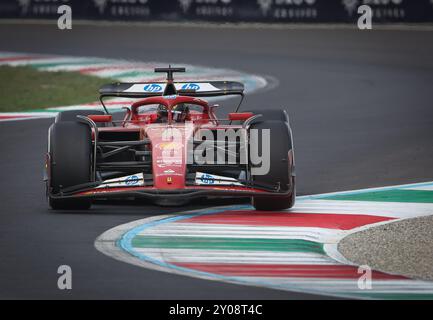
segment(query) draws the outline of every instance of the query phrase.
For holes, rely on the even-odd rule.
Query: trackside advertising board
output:
[[[132,21],[204,21],[227,22],[287,22],[316,23],[341,23],[356,22],[359,16],[357,12],[358,7],[365,4],[371,6],[373,13],[373,21],[378,22],[396,22],[400,23],[433,22],[433,0],[90,0],[86,1],[78,0],[1,0],[0,5],[0,18],[39,18],[44,19],[58,17],[57,8],[64,4],[71,6],[74,19]]]

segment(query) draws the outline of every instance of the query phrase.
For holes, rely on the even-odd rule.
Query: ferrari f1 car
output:
[[[100,101],[105,111],[93,110],[70,110],[59,113],[49,129],[45,180],[48,200],[51,209],[89,209],[94,199],[133,199],[144,198],[160,205],[182,205],[194,197],[249,197],[257,210],[279,210],[294,206],[296,192],[295,181],[293,139],[288,116],[284,110],[254,110],[238,112],[244,96],[244,85],[238,82],[222,81],[174,82],[173,72],[185,72],[185,68],[155,68],[155,72],[167,73],[167,82],[137,83],[116,83],[103,86],[100,90]],[[238,94],[242,99],[234,111],[224,119],[217,118],[215,110],[218,105],[210,105],[203,97],[214,97]],[[115,120],[104,104],[105,97],[116,97],[129,98],[123,120]]]

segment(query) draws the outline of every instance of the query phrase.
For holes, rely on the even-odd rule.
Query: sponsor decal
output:
[[[136,185],[138,184],[139,180],[138,176],[134,175],[130,176],[125,179],[125,184],[129,186]]]
[[[157,165],[159,168],[163,168],[173,166],[178,166],[176,167],[182,166],[183,162],[182,158],[178,158],[172,157],[167,159],[165,158],[157,159],[156,161]]]
[[[318,9],[316,8],[316,4],[317,0],[256,0],[259,6],[264,17],[269,17],[280,20],[287,19],[315,19],[318,14]]]
[[[161,176],[178,176],[182,177],[186,176],[182,173],[177,172],[171,169],[167,169],[169,170],[165,170],[161,173],[156,173],[156,175]],[[170,165],[172,164],[166,166],[174,167],[178,168],[182,166]],[[157,165],[159,166],[157,167],[163,167],[161,166]]]
[[[162,86],[157,84],[149,84],[145,85],[143,89],[145,90],[143,91],[152,92],[158,92],[162,91]]]
[[[150,5],[149,0],[92,0],[97,10],[100,15],[106,15],[124,17],[146,17],[150,15]]]
[[[200,90],[200,85],[199,85],[195,83],[187,83],[182,86],[182,90]]]
[[[179,0],[179,3],[182,9],[183,13],[187,13],[191,5],[193,0]]]
[[[94,3],[98,10],[99,14],[101,14],[102,15],[105,11],[105,9],[107,5],[107,0],[93,0]]]
[[[177,98],[177,95],[170,95],[166,96],[163,96],[164,99],[172,100]]]
[[[358,0],[342,0],[343,4],[346,10],[349,14],[351,17],[355,13],[359,4],[358,5]]]
[[[168,142],[162,142],[158,144],[157,143],[157,148],[159,148],[161,150],[176,150],[182,148],[182,144],[176,142],[170,141]]]
[[[42,15],[57,15],[59,6],[69,4],[71,0],[43,0],[45,1],[37,0],[17,0],[18,4],[20,8],[21,15],[33,15],[37,16]]]
[[[201,181],[205,184],[214,184],[215,180],[212,175],[208,174],[203,174],[200,178]]]
[[[30,4],[31,4],[31,0],[18,0],[18,3],[21,9],[21,14],[25,15],[26,14],[28,13]]]
[[[99,186],[96,188],[122,187],[128,186],[142,186],[144,185],[143,180],[143,174],[141,173],[137,173],[137,174],[106,180]]]
[[[165,90],[166,84],[162,83],[161,84],[155,83],[148,83],[143,88],[143,84],[134,84],[127,88],[124,92],[142,93],[143,91],[148,92],[161,92]],[[220,89],[214,86],[210,83],[199,83],[201,84],[193,83],[180,83],[174,83],[177,90],[197,90],[206,91],[220,91]],[[171,99],[175,99],[177,95],[169,95],[165,98]],[[240,81],[246,81],[241,79]]]
[[[259,5],[262,12],[263,16],[267,16],[269,11],[270,10],[272,6],[273,0],[258,0],[258,5]]]
[[[196,175],[195,183],[198,185],[234,185],[241,186],[243,185],[237,181],[239,180],[229,177],[227,177],[209,174],[207,173],[197,172]]]
[[[370,6],[373,12],[373,17],[379,19],[387,18],[396,19],[400,19],[405,18],[406,14],[404,6],[403,0],[342,0],[342,3],[351,17],[357,12],[358,7],[365,5]]]
[[[184,14],[190,13],[197,16],[218,17],[228,17],[233,15],[234,11],[232,4],[232,0],[178,0],[180,6]]]
[[[212,91],[218,91],[222,90],[214,86],[210,83],[199,83],[183,82],[181,83],[176,83],[175,85],[177,90],[183,90]]]

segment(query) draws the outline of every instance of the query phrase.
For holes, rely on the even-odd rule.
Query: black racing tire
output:
[[[79,121],[78,120],[77,116],[100,115],[105,115],[105,112],[98,110],[93,110],[83,109],[81,110],[69,110],[63,111],[58,113],[55,119],[55,122],[75,121]],[[104,127],[106,123],[96,123],[97,127]]]
[[[91,182],[91,159],[92,151],[91,130],[88,125],[75,121],[62,121],[53,124],[49,130],[49,140],[50,170],[49,189],[51,194],[57,194],[61,188],[69,187],[80,184]],[[87,199],[64,199],[54,198],[48,194],[50,208],[57,210],[80,209],[89,209],[91,205],[91,200]]]
[[[265,129],[270,129],[270,163],[268,173],[263,175],[256,175],[252,176],[252,180],[258,185],[268,186],[276,189],[280,188],[280,192],[288,193],[288,195],[282,196],[263,197],[257,196],[252,197],[252,204],[256,210],[270,211],[275,210],[281,210],[290,208],[294,205],[296,193],[295,182],[295,178],[292,171],[294,170],[293,163],[293,150],[291,132],[288,122],[282,121],[263,121],[251,125],[249,130],[256,129],[260,132]],[[260,137],[257,141],[251,140],[251,143],[257,144],[260,153],[262,149],[262,140]],[[291,153],[291,159],[289,153]]]
[[[245,112],[251,112],[255,114],[261,114],[262,116],[252,121],[251,124],[266,121],[281,121],[289,123],[289,117],[286,111],[284,110],[276,110],[270,109],[272,110],[249,110]]]

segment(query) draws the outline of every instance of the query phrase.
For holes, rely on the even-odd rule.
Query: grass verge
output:
[[[40,109],[44,108],[87,103],[98,100],[98,90],[101,85],[115,81],[106,77],[105,79],[73,72],[53,72],[39,71],[31,67],[20,67],[0,66],[0,112],[29,111],[33,109]]]

